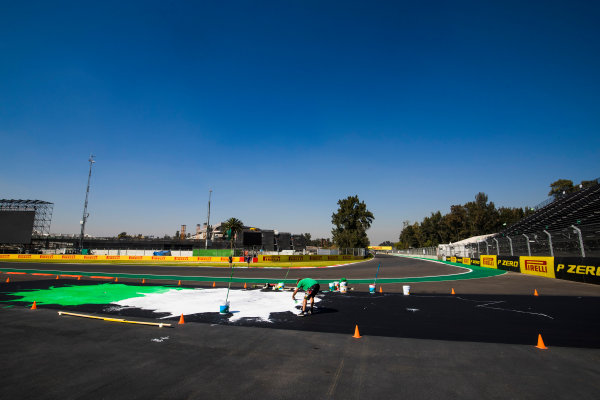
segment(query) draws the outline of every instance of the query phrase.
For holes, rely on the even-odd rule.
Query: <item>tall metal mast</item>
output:
[[[210,188],[209,193],[208,209],[207,220],[206,234],[205,245],[205,249],[208,249],[208,245],[210,230],[210,206],[212,190]]]
[[[95,162],[94,159],[94,155],[91,154],[89,160],[88,160],[90,164],[89,168],[89,172],[86,193],[82,220],[80,221],[81,225],[81,230],[79,247],[81,251],[83,248],[83,242],[86,222],[89,215],[87,212],[88,200],[90,185],[91,175],[92,171],[92,167]]]

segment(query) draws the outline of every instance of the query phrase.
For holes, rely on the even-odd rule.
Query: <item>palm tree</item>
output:
[[[234,239],[237,234],[242,231],[244,226],[242,221],[234,217],[228,219],[228,220],[221,224],[221,228],[223,232],[229,236],[231,245],[232,257],[233,255],[233,245]]]

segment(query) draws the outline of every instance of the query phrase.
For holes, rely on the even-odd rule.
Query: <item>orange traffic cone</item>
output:
[[[6,281],[7,284],[8,282],[9,284],[10,280],[7,276]]]
[[[536,288],[535,290],[534,288],[534,296],[539,296],[539,295]]]
[[[216,287],[216,282],[213,282],[213,287]]]
[[[248,289],[247,288],[247,285],[245,281],[244,286],[244,290]]]
[[[115,280],[115,282],[118,282],[118,277],[116,277]]]
[[[81,280],[81,276],[78,276],[77,280]]]
[[[541,334],[539,334],[538,337],[538,343],[536,347],[539,349],[548,349],[545,345],[542,338]]]
[[[382,286],[380,286],[380,288],[379,292],[382,293],[383,293],[382,288]]]
[[[56,274],[56,280],[60,279],[59,278],[58,274],[57,276]]]
[[[185,323],[183,314],[181,314],[180,319],[178,323],[179,324],[183,324]]]
[[[451,294],[454,295],[455,295],[455,291],[453,287],[451,290]]]
[[[360,336],[359,331],[357,324],[355,328],[355,334],[354,332],[353,338],[361,338],[361,334]]]
[[[179,279],[178,284],[179,287],[181,285],[181,281]]]
[[[36,302],[35,300],[31,308],[32,310],[36,310],[37,309]]]
[[[143,284],[145,284],[145,278],[143,278],[142,283]]]

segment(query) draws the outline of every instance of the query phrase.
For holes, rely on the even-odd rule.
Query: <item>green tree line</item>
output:
[[[438,211],[423,219],[420,223],[406,224],[399,237],[399,242],[395,244],[398,249],[403,249],[435,246],[439,244],[459,241],[469,237],[498,232],[507,226],[512,225],[533,212],[530,208],[513,208],[503,207],[497,208],[493,202],[488,202],[488,196],[481,192],[475,196],[475,200],[462,205],[452,205],[449,213],[444,215]]]

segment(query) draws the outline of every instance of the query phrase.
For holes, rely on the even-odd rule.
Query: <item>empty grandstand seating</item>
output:
[[[572,225],[591,225],[600,223],[600,184],[596,183],[595,185],[581,189],[574,193],[568,194],[554,201],[540,209],[533,214],[525,218],[501,232],[499,236],[510,236],[537,232],[541,232],[545,230],[558,230],[566,228]]]

